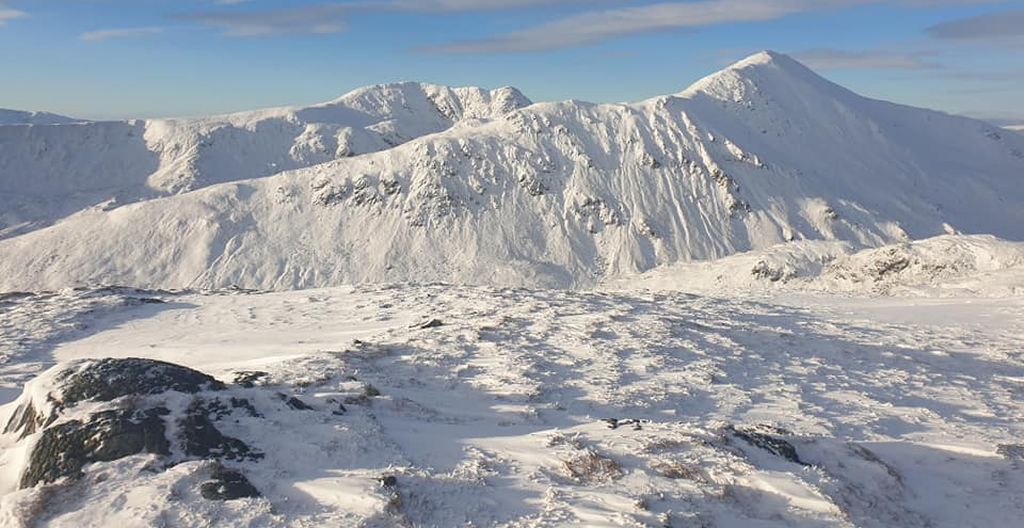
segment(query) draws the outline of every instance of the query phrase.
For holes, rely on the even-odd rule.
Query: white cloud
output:
[[[495,37],[471,41],[455,42],[434,47],[430,51],[453,53],[488,53],[541,51],[579,46],[627,35],[675,29],[697,28],[721,24],[759,22],[778,19],[797,13],[883,3],[885,0],[699,0],[685,2],[679,1],[586,12]],[[926,4],[918,0],[900,0],[901,4],[923,7],[939,4],[985,3],[994,0],[931,0]]]
[[[139,28],[125,28],[96,30],[83,33],[80,37],[83,41],[97,42],[121,38],[135,38],[157,34],[162,32],[164,28],[156,27],[141,27]]]
[[[367,2],[366,5],[381,9],[393,9],[431,12],[432,11],[448,12],[461,11],[492,10],[547,5],[574,3],[582,3],[586,0],[392,0],[381,2]],[[605,4],[612,0],[604,0]],[[620,2],[625,0],[614,0]]]
[[[221,28],[227,36],[249,37],[285,34],[332,33],[343,31],[347,26],[345,20],[348,15],[355,12],[378,11],[435,13],[439,14],[452,12],[494,10],[573,3],[584,3],[588,0],[357,0],[346,2],[337,2],[276,9],[252,10],[226,10],[182,14],[175,18]],[[242,4],[250,0],[218,0],[222,4]],[[590,4],[630,1],[626,0],[590,0]]]
[[[936,38],[960,40],[993,40],[1024,37],[1024,10],[1012,10],[951,21],[933,26],[927,30],[928,34]]]
[[[6,25],[8,21],[15,19],[27,17],[27,13],[10,8],[9,8],[2,2],[0,2],[0,27]]]
[[[229,36],[244,37],[252,37],[291,33],[311,33],[320,34],[341,32],[346,28],[344,17],[353,7],[348,4],[325,4],[294,8],[254,11],[224,11],[186,14],[176,17],[181,19],[220,28]]]
[[[669,29],[692,28],[725,23],[767,21],[810,8],[813,3],[803,0],[705,0],[694,2],[671,2],[624,8],[587,12],[493,38],[453,43],[437,47],[434,51],[457,53],[516,52],[539,51],[578,46],[626,35]],[[819,3],[825,5],[835,3],[829,0]]]
[[[539,8],[565,4],[584,4],[592,9],[581,13],[514,32],[474,41],[454,42],[436,47],[432,51],[459,53],[539,51],[577,46],[626,35],[670,29],[695,28],[719,24],[766,21],[802,12],[883,3],[887,0],[683,0],[637,5],[632,0],[352,0],[274,9],[232,9],[184,14],[176,18],[220,28],[229,36],[262,36],[295,33],[333,33],[345,30],[347,17],[353,13],[371,11],[398,11],[443,14],[453,12],[495,10],[533,7]],[[888,0],[907,5],[922,7],[944,4],[985,3],[991,0]],[[249,0],[216,0],[222,4],[243,4]],[[599,5],[619,7],[598,9]]]

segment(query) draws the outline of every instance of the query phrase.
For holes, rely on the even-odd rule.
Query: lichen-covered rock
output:
[[[109,358],[96,360],[82,360],[54,367],[27,385],[24,394],[4,429],[5,434],[17,433],[23,438],[34,433],[55,421],[62,411],[85,401],[110,402],[125,397],[138,397],[164,393],[170,391],[193,394],[206,390],[223,390],[225,385],[211,376],[189,368],[157,360],[134,358]]]
[[[143,410],[116,410],[102,411],[91,415],[88,421],[74,420],[63,422],[43,430],[31,453],[27,467],[21,477],[20,488],[31,487],[41,482],[52,482],[65,477],[76,478],[80,476],[82,467],[88,463],[114,460],[128,456],[143,453],[170,455],[170,444],[165,433],[164,416],[170,412],[162,407]]]
[[[205,390],[221,390],[225,388],[224,384],[210,376],[187,367],[150,359],[130,358],[102,359],[90,362],[82,368],[67,370],[58,377],[61,387],[61,403],[65,406],[87,400],[109,401],[123,396],[155,394],[171,391],[193,394]]]
[[[162,456],[166,465],[193,459],[256,460],[264,456],[239,439],[224,435],[216,426],[217,421],[237,411],[253,418],[261,416],[249,399],[236,396],[223,396],[217,392],[226,389],[224,384],[203,373],[174,364],[144,359],[103,359],[80,361],[55,367],[29,383],[5,429],[5,433],[19,435],[17,439],[30,443],[26,465],[22,468],[19,483],[22,488],[81,476],[83,467],[88,463],[110,461],[137,454],[152,454]]]
[[[211,412],[210,408],[204,400],[197,400],[188,407],[184,416],[178,420],[178,437],[185,454],[192,457],[237,460],[248,459],[253,460],[262,458],[263,454],[253,450],[245,443],[238,439],[223,435],[210,418]]]

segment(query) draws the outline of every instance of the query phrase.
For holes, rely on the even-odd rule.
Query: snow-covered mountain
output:
[[[5,194],[26,187],[38,195],[66,195],[136,184],[176,194],[120,206],[84,209],[52,226],[0,240],[0,290],[49,288],[100,283],[160,287],[216,287],[293,288],[368,281],[442,281],[475,284],[582,286],[609,276],[675,262],[715,258],[795,240],[841,240],[861,248],[955,232],[991,234],[1020,241],[1024,234],[1024,138],[983,122],[864,98],[823,79],[786,56],[764,51],[706,78],[680,93],[633,104],[546,103],[530,105],[515,91],[452,90],[411,85],[358,93],[313,110],[282,110],[204,120],[97,124],[88,140],[60,137],[68,127],[0,129],[12,153],[0,156]],[[397,89],[403,101],[416,100],[403,122],[391,105],[380,122],[365,116]],[[51,144],[26,135],[37,129],[53,135]],[[272,171],[307,166],[269,177]]]
[[[661,291],[682,291],[699,294],[724,295],[757,295],[773,292],[802,292],[934,297],[1017,297],[1024,293],[1024,243],[1006,241],[987,235],[945,235],[922,240],[898,243],[855,251],[849,243],[840,241],[802,241],[774,246],[763,250],[747,252],[712,261],[678,263],[633,276],[615,277],[602,286],[611,291],[634,291],[638,289]]]
[[[0,214],[0,238],[47,225],[75,211],[95,205],[110,207],[143,199],[189,191],[215,183],[260,177],[341,158],[390,148],[420,136],[442,131],[463,120],[492,118],[531,103],[512,87],[489,91],[476,88],[453,88],[417,83],[402,83],[361,88],[333,101],[315,106],[278,108],[196,119],[165,119],[90,123],[71,126],[26,127],[0,127],[0,204],[6,212]]]
[[[64,124],[85,121],[79,119],[46,112],[25,111],[0,108],[0,125],[41,125]]]

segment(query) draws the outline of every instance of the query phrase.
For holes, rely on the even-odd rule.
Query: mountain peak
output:
[[[843,89],[820,76],[805,65],[787,55],[775,51],[766,50],[760,51],[698,81],[680,94],[687,98],[699,94],[721,99],[735,100],[751,95],[751,92],[766,92],[793,91],[812,87],[818,91],[835,95]]]
[[[779,71],[787,75],[805,79],[809,78],[820,79],[822,78],[802,63],[785,54],[769,50],[763,50],[737,62],[727,67],[725,71],[752,71],[769,68]]]
[[[762,50],[736,62],[730,67],[733,68],[753,64],[768,64],[789,61],[793,61],[793,59],[786,55],[772,50]]]

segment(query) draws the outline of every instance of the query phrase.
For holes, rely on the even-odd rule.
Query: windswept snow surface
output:
[[[543,103],[517,109],[520,97],[477,94],[487,120],[453,119],[426,95],[422,103],[437,122],[400,135],[406,143],[380,151],[395,142],[373,142],[373,153],[337,160],[333,135],[312,134],[310,142],[292,142],[311,126],[296,112],[204,121],[94,125],[137,146],[138,158],[119,155],[103,158],[107,164],[140,163],[146,170],[113,170],[101,164],[88,171],[33,178],[48,197],[55,187],[99,186],[109,174],[170,190],[233,180],[194,191],[118,207],[113,202],[82,210],[51,227],[0,240],[0,290],[56,289],[72,285],[114,284],[145,287],[290,289],[368,282],[435,281],[487,285],[578,287],[671,263],[718,258],[798,240],[844,241],[858,248],[958,232],[1024,239],[1024,137],[978,121],[866,99],[827,81],[786,56],[765,52],[740,62],[678,94],[633,104]],[[210,156],[180,158],[192,147],[150,149],[154,138],[210,139]],[[224,137],[164,132],[183,127],[215,127]],[[69,157],[49,155],[41,159],[71,159],[85,151],[62,141]],[[267,147],[266,137],[288,138],[280,149]],[[100,151],[112,141],[91,135]],[[278,170],[299,166],[306,168],[260,178]],[[32,174],[3,167],[0,175]],[[35,160],[36,150],[14,149]],[[0,155],[0,164],[23,158]],[[183,168],[169,160],[190,159]]]
[[[236,462],[264,497],[211,503],[194,491],[209,470],[204,462],[187,462],[154,472],[150,455],[90,465],[80,481],[16,491],[8,484],[0,503],[3,526],[309,526],[313,525],[512,526],[1013,526],[1024,515],[1022,457],[1024,299],[973,299],[778,297],[757,301],[666,293],[606,293],[435,286],[333,288],[268,294],[238,292],[180,293],[109,290],[7,299],[4,319],[34,313],[35,327],[12,336],[25,346],[47,347],[40,363],[95,357],[147,357],[179,362],[230,381],[235,370],[268,371],[267,385],[230,393],[251,399],[265,419],[240,418],[219,426],[266,454],[262,461]],[[14,437],[4,436],[1,473],[9,483],[24,466]],[[299,397],[314,410],[296,410],[261,394],[262,387]],[[81,310],[85,293],[104,310]],[[126,297],[164,300],[167,304],[123,302]],[[76,330],[46,329],[44,319]],[[397,477],[393,487],[380,484],[384,476]],[[15,361],[2,366],[4,373],[19,370]],[[345,414],[334,413],[340,400],[347,401]]]

